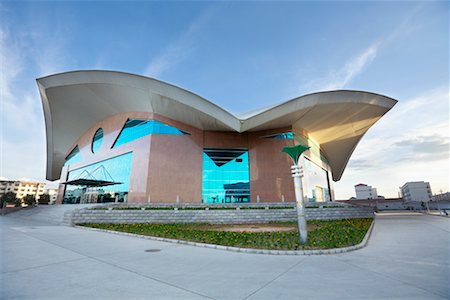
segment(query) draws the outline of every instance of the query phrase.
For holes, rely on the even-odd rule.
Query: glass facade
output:
[[[88,203],[93,203],[116,202],[126,202],[129,190],[129,181],[131,169],[132,157],[131,152],[92,164],[69,172],[63,200],[63,204]]]
[[[223,203],[250,202],[250,183],[249,168],[248,149],[227,149],[205,148],[203,154],[203,175],[202,198],[202,203]]]
[[[328,164],[328,161],[325,156],[322,152],[319,145],[314,141],[311,139],[307,137],[302,135],[298,135],[290,131],[286,132],[285,132],[267,136],[264,136],[264,138],[273,139],[281,139],[294,140],[299,144],[310,147],[310,155],[314,156],[316,158]]]
[[[310,159],[305,158],[303,163],[304,173],[303,183],[304,187],[304,191],[307,196],[307,200],[310,202],[319,202],[330,201],[330,194],[328,180],[328,172],[314,163],[309,160]]]
[[[176,128],[158,121],[154,120],[146,120],[132,119],[128,119],[125,124],[122,130],[113,146],[113,148],[127,143],[138,139],[147,135],[154,134],[168,134],[177,135],[190,134]]]
[[[263,137],[265,138],[272,139],[287,139],[292,140],[294,138],[294,134],[291,132],[283,132],[285,133],[280,133],[268,136]]]
[[[97,151],[100,147],[102,143],[103,137],[103,132],[102,128],[99,128],[96,132],[93,138],[92,145],[92,152],[94,153],[98,152]]]
[[[80,152],[78,146],[76,146],[69,154],[66,158],[65,161],[64,165],[67,166],[74,163],[78,162],[82,159],[81,158]]]

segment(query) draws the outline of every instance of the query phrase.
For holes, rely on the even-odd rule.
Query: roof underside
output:
[[[98,122],[114,114],[133,111],[152,112],[203,130],[242,132],[264,130],[291,126],[306,130],[325,152],[332,171],[333,180],[339,180],[354,149],[361,138],[373,124],[395,105],[396,100],[381,95],[358,91],[333,91],[305,95],[249,116],[244,119],[240,119],[212,103],[190,92],[169,84],[153,79],[131,74],[108,71],[77,71],[48,76],[37,80],[43,104],[46,123],[47,143],[47,180],[58,180],[67,153],[79,137]]]

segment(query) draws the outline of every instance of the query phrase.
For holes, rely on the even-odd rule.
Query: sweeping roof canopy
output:
[[[79,137],[98,122],[112,115],[133,111],[152,112],[203,130],[239,132],[266,130],[291,126],[303,129],[318,143],[326,155],[332,171],[333,180],[339,180],[352,153],[359,141],[371,126],[395,105],[397,101],[389,97],[369,92],[345,90],[329,91],[304,95],[272,107],[244,116],[237,117],[211,102],[189,91],[155,79],[127,73],[112,71],[87,70],[62,73],[36,79],[42,101],[46,125],[47,145],[47,168],[46,177],[49,181],[58,179],[67,154]]]

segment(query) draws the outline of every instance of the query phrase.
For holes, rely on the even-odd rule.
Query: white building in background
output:
[[[22,199],[25,195],[30,195],[34,196],[37,201],[43,193],[44,195],[45,183],[29,181],[15,180],[0,180],[0,196],[6,193],[11,192],[15,193],[17,198]]]
[[[401,188],[400,186],[400,191],[401,195],[405,202],[427,202],[431,200],[432,198],[432,194],[429,182],[419,181],[415,182],[409,182],[405,183]]]
[[[53,204],[55,203],[57,198],[58,190],[57,188],[48,188],[46,191],[47,195],[48,193],[50,198],[49,204]]]
[[[378,196],[376,188],[372,188],[372,186],[360,183],[360,184],[355,185],[356,200],[357,199],[376,199],[379,197]]]

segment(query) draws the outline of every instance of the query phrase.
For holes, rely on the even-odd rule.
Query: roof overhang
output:
[[[61,184],[70,185],[82,186],[93,187],[99,187],[115,185],[122,184],[121,182],[108,181],[102,180],[79,178],[80,179],[69,180],[71,181],[64,182]]]
[[[361,138],[373,124],[395,105],[397,101],[389,97],[367,92],[342,90],[316,93],[302,96],[241,119],[235,116],[202,97],[170,84],[150,78],[132,74],[110,71],[74,71],[36,79],[42,100],[46,125],[47,145],[47,170],[46,177],[49,181],[58,179],[67,153],[79,137],[98,122],[114,114],[139,111],[155,113],[203,130],[242,132],[264,130],[290,126],[306,130],[314,140],[318,142],[329,160],[334,180],[339,180],[352,153]]]

